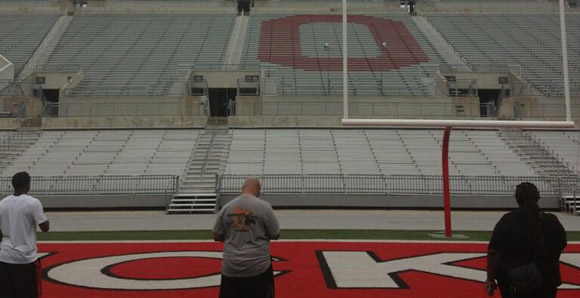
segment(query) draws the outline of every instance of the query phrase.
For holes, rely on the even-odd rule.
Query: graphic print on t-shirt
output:
[[[229,215],[233,220],[232,222],[234,231],[239,232],[245,232],[249,231],[251,225],[255,224],[255,216],[252,215],[252,210],[246,210],[239,207],[234,207],[233,212]]]

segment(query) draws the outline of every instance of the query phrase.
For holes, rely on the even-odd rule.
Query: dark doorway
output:
[[[59,101],[59,89],[42,89],[42,91],[43,99],[49,102],[54,103],[58,103]]]
[[[209,88],[209,96],[211,117],[227,117],[230,113],[227,111],[233,110],[233,105],[235,101],[237,94],[237,88]]]
[[[49,117],[58,117],[59,110],[58,102],[59,104],[59,98],[60,90],[58,89],[43,89],[42,88],[41,93],[42,91],[41,98],[45,104],[45,115]]]
[[[240,15],[243,11],[245,15],[248,15],[251,9],[254,5],[253,0],[237,0],[237,4],[238,12]]]
[[[510,89],[503,89],[504,94],[502,94],[502,89],[478,89],[478,93],[480,104],[480,113],[481,117],[495,117],[498,108],[502,98],[509,97],[510,93]]]

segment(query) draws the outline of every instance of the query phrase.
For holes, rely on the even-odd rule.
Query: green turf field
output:
[[[102,232],[60,232],[38,233],[38,240],[43,241],[71,241],[104,240],[209,240],[213,238],[210,230],[197,230],[195,231],[124,231]],[[432,237],[433,234],[441,234],[441,231],[412,231],[390,230],[282,230],[281,235],[281,239],[351,239],[355,240],[359,239],[374,240],[445,240],[444,238]],[[467,241],[488,241],[492,232],[470,231],[455,231],[453,235],[464,236],[451,239],[450,240],[456,241],[460,240]],[[568,232],[568,241],[580,241],[580,232]]]

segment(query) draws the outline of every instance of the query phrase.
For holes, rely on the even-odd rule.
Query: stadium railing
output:
[[[442,103],[435,103],[393,102],[352,102],[348,104],[352,115],[365,116],[377,116],[408,117],[412,116],[423,117],[477,117],[480,115],[479,111],[471,111],[470,109],[480,108],[488,111],[487,116],[495,115],[495,105],[486,103],[482,104],[477,107],[473,107],[468,104]],[[235,111],[247,111],[252,112],[256,115],[261,112],[262,115],[275,116],[300,115],[323,116],[335,116],[342,115],[342,102],[240,102],[232,103],[235,107]]]
[[[36,195],[107,195],[130,194],[176,194],[179,187],[179,176],[175,175],[145,175],[141,176],[68,176],[32,177],[31,188],[30,195]],[[11,177],[0,177],[0,191],[5,194],[12,193]]]
[[[435,175],[377,175],[355,174],[350,175],[336,174],[279,174],[247,175],[226,174],[217,176],[216,188],[217,194],[238,193],[245,180],[250,177],[259,179],[262,183],[262,192],[266,194],[297,193],[326,193],[359,194],[413,195],[430,195],[443,194],[442,177]],[[526,181],[536,184],[543,196],[560,196],[569,191],[569,186],[580,182],[579,177],[524,177],[492,176],[450,176],[451,193],[455,195],[472,195],[489,196],[494,195],[509,196],[513,195],[516,185]]]

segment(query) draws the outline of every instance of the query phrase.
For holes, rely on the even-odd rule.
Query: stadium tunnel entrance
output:
[[[60,89],[38,89],[33,91],[34,95],[42,100],[42,102],[49,105],[45,105],[45,115],[51,117],[56,117],[59,115],[58,111],[59,107],[58,105],[60,97]]]
[[[60,93],[60,89],[42,89],[42,98],[48,102],[53,103],[58,103],[59,101]]]
[[[459,69],[454,71],[446,71],[441,73],[441,77],[450,97],[469,98],[469,97],[478,99],[480,107],[480,117],[497,117],[500,110],[505,103],[505,99],[514,97],[519,98],[525,98],[531,96],[532,92],[531,85],[511,70],[499,71],[492,70],[476,71],[467,71]]]
[[[496,116],[496,111],[499,106],[504,98],[509,97],[511,93],[509,89],[478,89],[477,93],[480,101],[480,115],[483,117],[492,117]]]
[[[209,88],[208,91],[210,106],[210,113],[211,117],[226,117],[234,113],[233,108],[235,104],[235,100],[237,95],[237,88]]]

